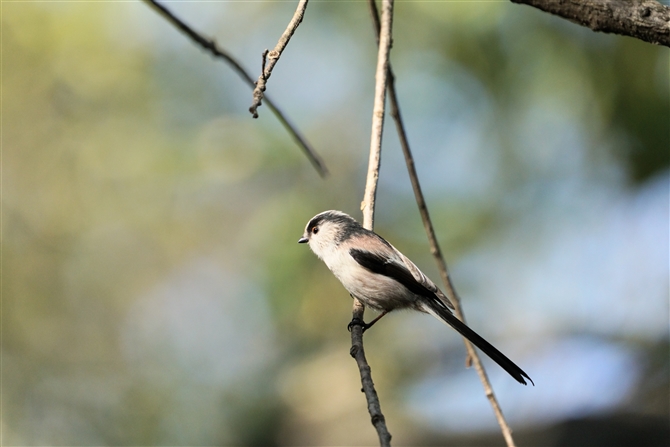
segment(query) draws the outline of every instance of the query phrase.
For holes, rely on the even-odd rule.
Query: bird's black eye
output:
[[[312,227],[312,232],[313,234],[317,234],[319,231],[319,227],[314,227],[313,229]]]

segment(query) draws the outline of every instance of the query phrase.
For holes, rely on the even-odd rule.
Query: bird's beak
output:
[[[298,241],[298,243],[306,243],[308,242],[308,238],[306,237],[301,237]]]

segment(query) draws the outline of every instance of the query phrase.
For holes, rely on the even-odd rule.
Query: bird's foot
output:
[[[362,330],[362,332],[364,332],[372,325],[370,324],[366,324],[362,319],[358,318],[353,318],[347,326],[348,331],[351,332],[352,328],[355,326],[361,326]]]

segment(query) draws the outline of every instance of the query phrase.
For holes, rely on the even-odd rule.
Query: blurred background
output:
[[[366,2],[314,2],[269,81],[268,92],[324,157],[331,175],[322,180],[265,106],[256,121],[250,117],[251,90],[226,66],[195,46],[145,4],[136,2],[4,2],[2,9],[2,351],[1,425],[3,445],[375,445],[355,362],[349,357],[351,298],[306,246],[296,244],[308,219],[326,209],[341,209],[359,219],[368,151],[376,50]],[[536,386],[522,387],[486,358],[489,376],[520,446],[666,446],[669,442],[669,101],[668,50],[624,37],[598,34],[531,8],[504,2],[399,2],[396,7],[392,56],[402,110],[431,213],[470,325],[528,372]],[[394,445],[505,445],[474,369],[466,369],[463,343],[456,333],[426,314],[391,314],[365,336],[365,345]],[[263,49],[272,48],[295,10],[295,2],[167,3],[184,21],[215,39],[257,77]],[[375,229],[415,261],[430,276],[437,279],[392,122],[387,120]]]

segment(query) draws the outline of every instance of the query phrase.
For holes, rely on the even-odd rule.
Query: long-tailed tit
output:
[[[331,210],[320,213],[309,221],[298,243],[308,243],[311,249],[327,266],[352,296],[357,298],[366,306],[380,312],[380,315],[368,324],[353,320],[351,324],[359,324],[366,330],[389,312],[398,309],[411,309],[429,313],[448,324],[485,353],[520,383],[526,384],[525,378],[533,382],[525,372],[498,350],[462,322],[452,313],[453,305],[434,283],[428,278],[406,257],[379,235],[362,227],[357,221],[343,212]]]

